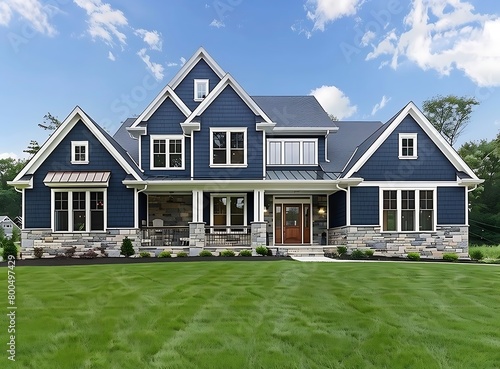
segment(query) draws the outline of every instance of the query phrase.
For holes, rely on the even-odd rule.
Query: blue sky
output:
[[[0,80],[2,86],[0,156],[25,157],[24,150],[32,138],[44,143],[49,134],[36,126],[48,111],[63,120],[77,104],[112,134],[124,119],[139,114],[200,46],[204,47],[226,72],[230,72],[250,95],[315,95],[326,110],[344,120],[387,120],[411,100],[420,106],[424,100],[439,94],[473,95],[482,104],[474,110],[471,122],[457,145],[469,140],[492,139],[500,130],[500,5],[497,1],[461,0],[300,0],[275,1],[253,0],[172,0],[164,1],[142,0],[0,0]]]

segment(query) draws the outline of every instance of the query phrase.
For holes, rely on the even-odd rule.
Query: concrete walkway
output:
[[[322,256],[290,256],[292,259],[297,261],[304,262],[335,262],[340,261],[330,258],[329,258]]]

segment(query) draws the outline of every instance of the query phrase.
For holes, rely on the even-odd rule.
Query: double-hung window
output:
[[[427,231],[434,231],[435,208],[434,190],[405,190],[407,189],[395,190],[382,190],[381,222],[383,231],[402,232]]]
[[[209,80],[207,79],[195,79],[194,82],[194,101],[201,101],[208,95],[209,91]]]
[[[184,169],[184,137],[175,135],[170,136],[160,135],[151,135],[151,169],[155,170],[164,169]]]
[[[89,162],[89,158],[88,141],[72,141],[71,144],[71,163],[74,164],[88,164]]]
[[[318,139],[267,139],[267,165],[318,165],[318,153],[317,151]]]
[[[53,190],[53,227],[54,231],[59,232],[78,231],[82,232],[95,231],[105,231],[105,200],[106,194],[104,190],[86,190]]]
[[[246,135],[247,131],[246,128],[226,128],[228,129],[210,128],[211,140],[211,157],[210,166],[216,166],[241,167],[247,165],[247,139]]]
[[[400,133],[399,136],[399,159],[418,159],[417,152],[417,133]]]
[[[246,225],[246,194],[236,194],[226,195],[218,194],[211,197],[211,215],[212,213],[211,222],[213,226],[242,226]]]

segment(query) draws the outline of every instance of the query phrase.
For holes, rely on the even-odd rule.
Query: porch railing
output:
[[[251,246],[251,226],[205,226],[205,245],[209,247],[226,247]]]
[[[142,246],[189,246],[189,227],[185,226],[165,226],[161,227],[144,227],[141,229],[142,239]]]

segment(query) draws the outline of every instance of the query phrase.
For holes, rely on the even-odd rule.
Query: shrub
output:
[[[444,253],[443,256],[443,260],[450,261],[452,261],[453,262],[458,260],[458,255],[455,253]]]
[[[250,250],[242,250],[239,252],[239,256],[247,257],[252,256],[252,251]]]
[[[374,255],[374,251],[370,249],[366,249],[364,253],[366,257],[372,257]]]
[[[484,257],[484,255],[481,250],[477,249],[473,249],[475,250],[471,250],[469,254],[471,258],[471,259],[476,260],[482,260]]]
[[[269,248],[267,248],[267,256],[273,256],[272,250]]]
[[[158,254],[158,258],[171,258],[171,253],[168,251],[164,251],[166,250],[162,251]]]
[[[43,247],[35,247],[34,250],[34,256],[37,258],[42,258],[43,254]]]
[[[365,257],[365,253],[362,251],[358,249],[356,249],[352,251],[351,256],[352,259],[361,259]]]
[[[20,232],[19,228],[15,227],[13,227],[11,239],[14,242],[19,242],[21,238],[20,233]]]
[[[208,250],[202,250],[199,254],[200,257],[210,257],[214,255]]]
[[[225,250],[220,253],[220,256],[225,257],[233,257],[235,256],[235,252],[232,250]]]
[[[419,253],[415,252],[411,252],[407,254],[407,257],[408,259],[417,261],[421,258]]]
[[[135,252],[133,248],[132,241],[127,237],[125,237],[122,242],[121,249],[121,254],[125,256],[126,257],[128,257],[135,254]]]
[[[7,261],[9,256],[10,255],[14,256],[15,259],[17,259],[17,254],[18,252],[17,247],[12,240],[6,240],[3,249],[3,260]]]
[[[72,258],[76,250],[76,247],[74,246],[72,247],[71,247],[67,249],[66,249],[65,253],[65,257]]]
[[[267,256],[268,254],[268,250],[266,246],[258,246],[256,249],[256,253],[263,256]]]
[[[179,257],[186,257],[188,256],[187,252],[181,251],[177,253],[176,256]]]
[[[141,251],[139,254],[140,257],[143,258],[147,258],[151,257],[151,256],[150,252],[146,251]]]
[[[343,256],[344,255],[347,253],[347,247],[343,246],[337,246],[337,252],[339,256]]]
[[[85,259],[92,259],[96,258],[98,254],[97,254],[94,250],[90,249],[80,256],[80,258]],[[62,257],[64,257],[67,255],[65,254],[61,254]]]

